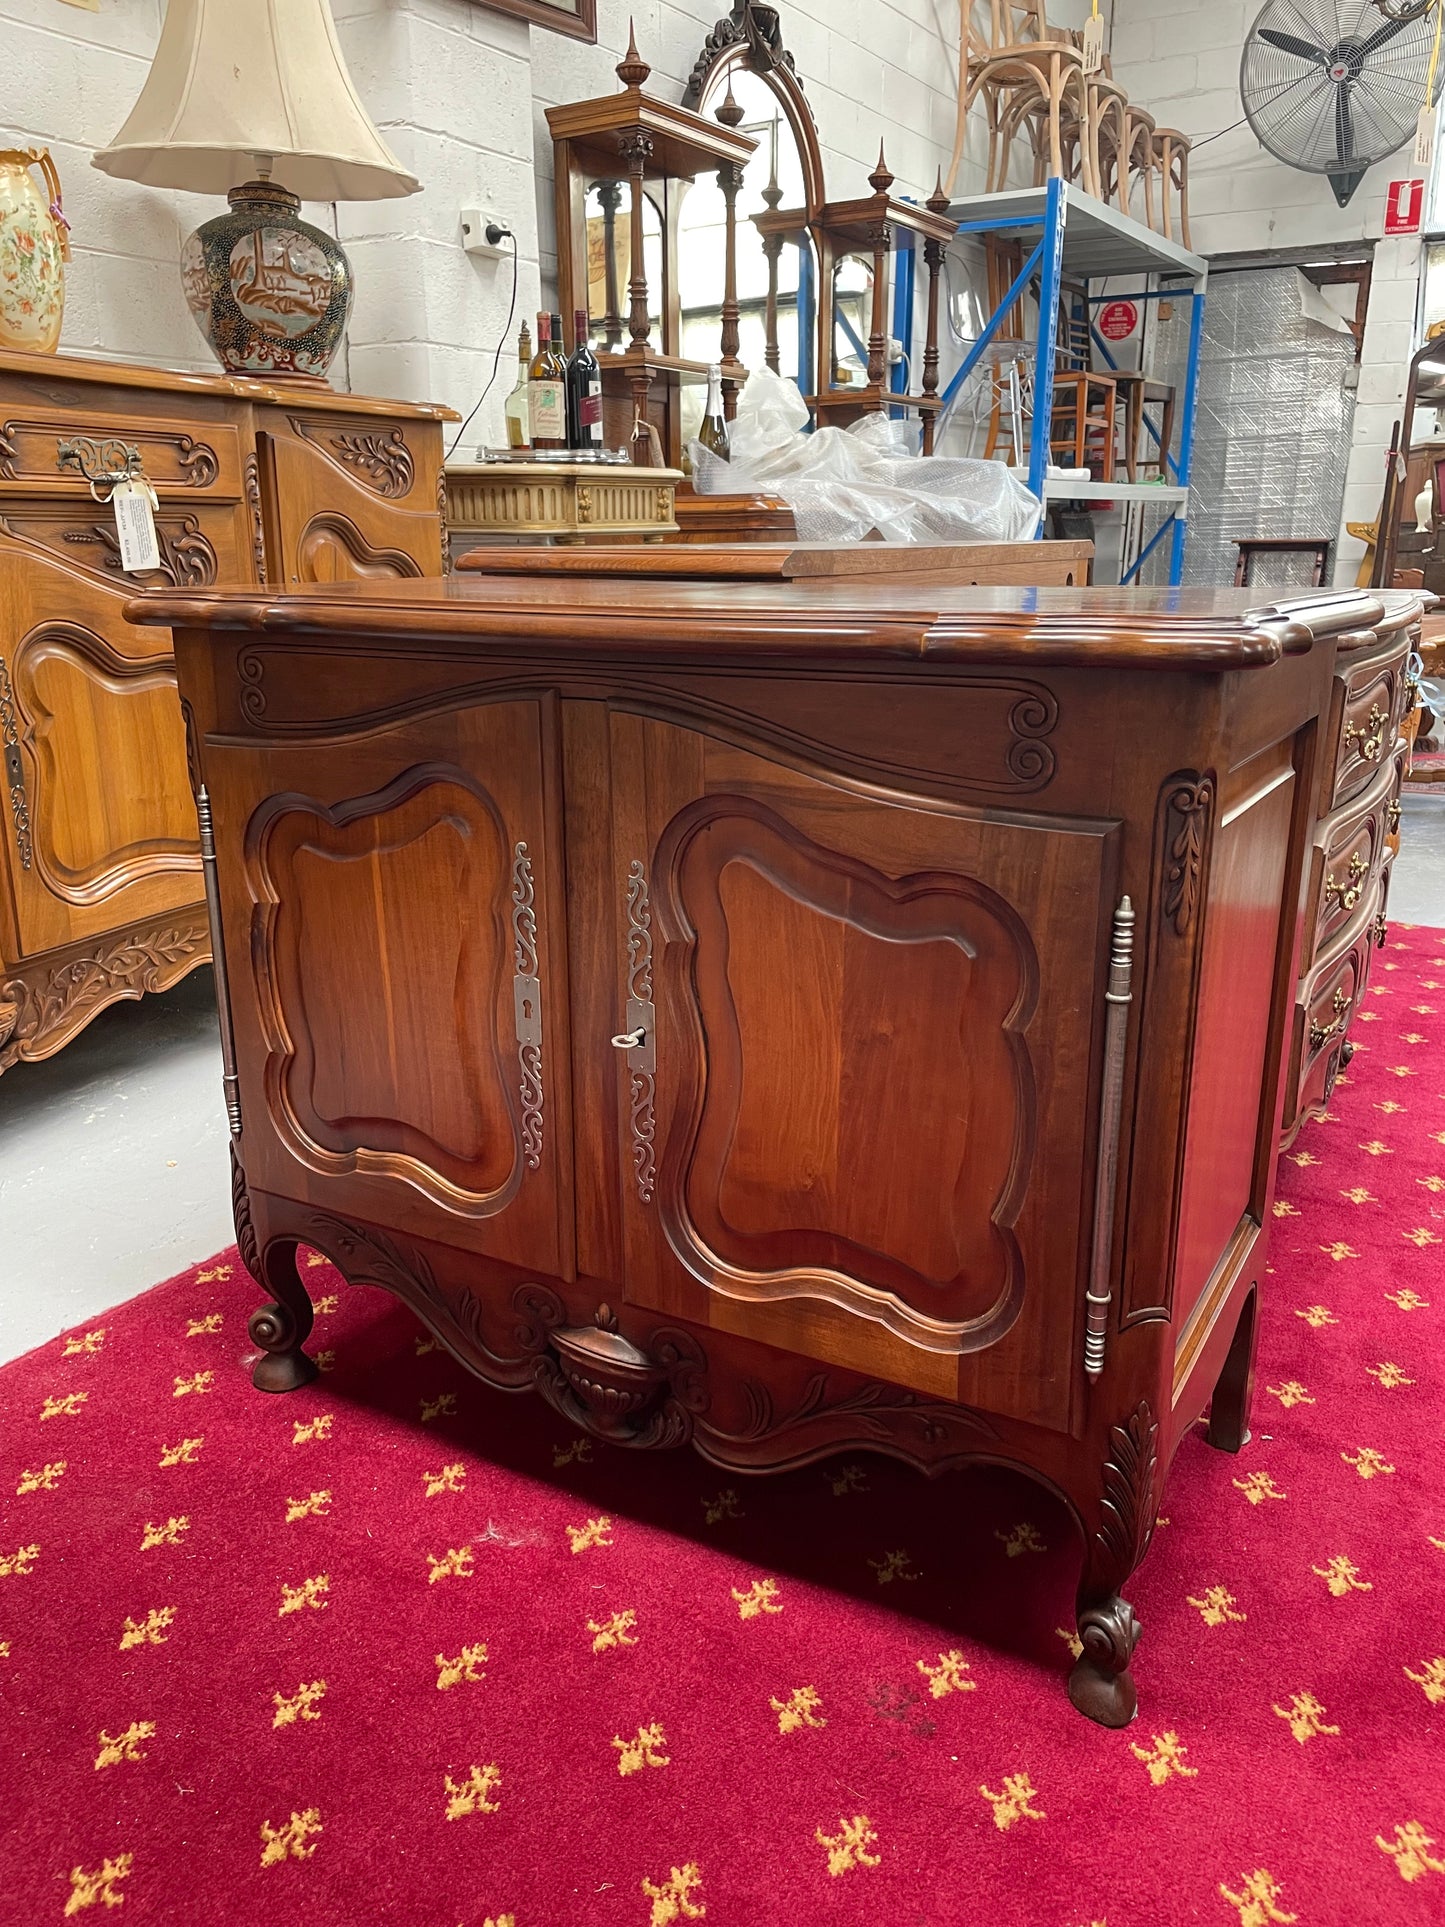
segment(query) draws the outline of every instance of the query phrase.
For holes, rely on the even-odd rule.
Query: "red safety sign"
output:
[[[1420,233],[1422,223],[1425,181],[1419,176],[1410,179],[1395,181],[1388,185],[1384,229],[1386,235],[1407,235]]]
[[[1102,307],[1098,325],[1100,334],[1108,341],[1122,341],[1133,335],[1138,328],[1140,316],[1139,308],[1134,302],[1120,299],[1108,302]]]

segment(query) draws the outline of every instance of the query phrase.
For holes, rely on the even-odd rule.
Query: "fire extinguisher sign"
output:
[[[1138,328],[1140,316],[1139,307],[1131,300],[1119,299],[1107,302],[1101,309],[1098,322],[1099,333],[1108,341],[1122,341],[1131,337]]]
[[[1418,177],[1390,182],[1387,194],[1384,230],[1387,235],[1411,235],[1419,233],[1422,225],[1425,180]]]

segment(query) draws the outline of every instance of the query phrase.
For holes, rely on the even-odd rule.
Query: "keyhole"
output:
[[[524,998],[523,1003],[523,1015],[526,1022],[531,1022],[533,1015],[533,1007],[531,998]]]

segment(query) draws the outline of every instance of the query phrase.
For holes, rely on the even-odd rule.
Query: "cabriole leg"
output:
[[[1158,1427],[1149,1402],[1142,1399],[1124,1423],[1111,1427],[1097,1489],[1086,1496],[1076,1492],[1076,1512],[1085,1534],[1085,1555],[1077,1599],[1077,1624],[1082,1650],[1069,1679],[1069,1696],[1078,1710],[1105,1727],[1122,1728],[1134,1718],[1138,1701],[1129,1665],[1140,1635],[1140,1623],[1121,1591],[1147,1549],[1154,1525]]]
[[[296,1241],[282,1239],[267,1246],[262,1263],[262,1286],[273,1293],[275,1302],[259,1307],[250,1317],[248,1329],[252,1341],[263,1349],[263,1356],[253,1368],[252,1379],[256,1389],[277,1393],[297,1390],[317,1376],[317,1365],[301,1348],[313,1325],[313,1309],[295,1264]]]
[[[1077,1603],[1077,1627],[1083,1650],[1069,1678],[1069,1696],[1075,1707],[1093,1721],[1110,1728],[1123,1728],[1136,1716],[1137,1696],[1129,1665],[1142,1628],[1129,1603],[1116,1592],[1103,1592],[1086,1571]]]

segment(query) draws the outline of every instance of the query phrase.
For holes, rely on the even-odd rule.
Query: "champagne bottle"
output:
[[[518,345],[518,373],[516,385],[507,398],[505,405],[505,416],[508,445],[510,449],[526,449],[532,446],[529,391],[532,344],[529,330],[525,323],[521,327]]]
[[[575,349],[567,364],[568,438],[573,450],[598,449],[603,444],[602,381],[600,364],[590,345],[590,319],[586,309],[575,310]]]
[[[528,388],[531,438],[534,449],[566,449],[565,363],[552,342],[552,315],[541,310],[538,314],[538,347],[531,364]]]
[[[709,368],[708,398],[705,413],[696,438],[707,449],[722,459],[727,460],[730,454],[730,441],[722,394],[722,372],[720,364],[712,364]]]

